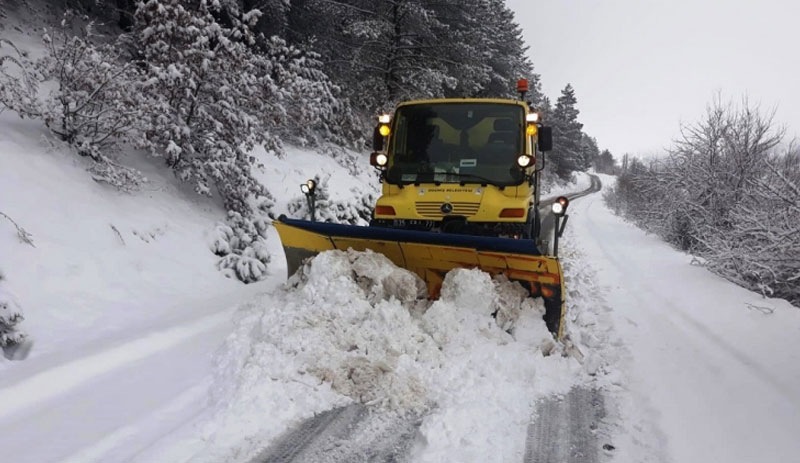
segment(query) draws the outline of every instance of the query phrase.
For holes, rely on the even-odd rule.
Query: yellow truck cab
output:
[[[549,150],[552,142],[549,128],[540,126],[539,114],[532,111],[527,102],[510,99],[437,99],[404,102],[398,105],[393,115],[381,115],[374,134],[371,164],[381,170],[382,194],[376,204],[371,226],[498,237],[533,238],[538,236],[539,222],[537,208],[539,202],[537,152]]]

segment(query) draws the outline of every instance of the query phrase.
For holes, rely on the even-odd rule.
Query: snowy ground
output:
[[[574,203],[570,221],[575,245],[583,249],[583,259],[596,269],[595,281],[614,326],[615,336],[623,343],[629,355],[613,367],[623,373],[618,396],[622,398],[620,452],[648,443],[646,453],[619,461],[732,462],[787,462],[800,460],[800,442],[795,431],[800,427],[800,310],[782,300],[768,299],[727,282],[695,264],[691,256],[677,252],[664,243],[616,217],[604,205],[599,194]],[[606,177],[602,180],[609,185],[614,179]]]
[[[457,443],[468,460],[522,454],[526,429],[535,397],[569,390],[581,368],[574,360],[541,354],[552,347],[540,317],[542,309],[479,272],[453,273],[450,292],[432,306],[407,289],[414,278],[376,256],[327,255],[298,287],[282,288],[285,272],[276,235],[269,242],[275,258],[268,281],[247,287],[221,277],[208,250],[208,238],[222,211],[215,203],[187,194],[155,165],[132,156],[125,158],[150,179],[143,192],[123,194],[90,180],[85,161],[54,142],[36,124],[1,115],[7,135],[1,140],[0,209],[31,234],[34,246],[20,242],[11,223],[3,223],[2,245],[4,284],[24,309],[23,327],[35,344],[25,362],[0,361],[0,444],[19,461],[173,461],[247,458],[296,421],[338,405],[360,400],[394,413],[426,413],[422,429],[430,444],[418,448],[419,461],[435,461]],[[362,182],[335,180],[352,177],[336,163],[306,151],[292,150],[285,159],[271,159],[261,175],[274,186],[278,208],[299,196],[299,183],[320,172],[331,179],[331,196],[353,197],[368,189],[369,171]],[[515,319],[514,309],[523,307],[512,338],[489,316],[501,297]],[[367,291],[347,277],[351,266],[374,280]],[[486,434],[488,439],[463,445],[463,435]],[[288,165],[320,167],[317,172]],[[515,435],[512,446],[505,436]]]
[[[35,125],[2,116],[8,134],[0,142],[3,168],[0,172],[0,209],[31,233],[35,247],[20,242],[7,222],[0,239],[7,286],[26,311],[24,326],[36,342],[26,362],[0,361],[0,445],[19,462],[74,461],[246,461],[264,451],[287,428],[311,416],[349,403],[367,403],[378,417],[410,416],[421,423],[407,457],[409,461],[523,461],[528,423],[549,418],[536,415],[537,400],[567,394],[573,386],[600,389],[607,406],[602,438],[615,446],[603,456],[612,461],[792,461],[800,449],[791,431],[800,423],[799,311],[780,300],[765,300],[712,275],[681,254],[612,215],[597,194],[574,201],[562,251],[569,291],[568,334],[580,354],[545,356],[551,349],[538,302],[522,299],[513,286],[476,271],[452,272],[441,300],[432,303],[419,298],[415,278],[376,255],[336,252],[322,255],[286,287],[277,236],[269,240],[274,257],[269,280],[246,287],[221,277],[207,248],[207,237],[221,211],[214,203],[183,193],[174,181],[143,161],[137,165],[151,179],[146,191],[129,196],[88,180],[83,161],[46,143]],[[294,199],[293,188],[315,172],[285,166],[288,160],[271,160],[263,177],[285,176],[278,204]],[[292,151],[293,162],[325,166],[324,172],[347,177],[346,170],[307,151]],[[501,303],[508,311],[513,335],[500,328],[490,314]],[[336,195],[361,194],[352,181]]]
[[[31,235],[33,245],[19,241],[15,227],[0,215],[0,286],[20,303],[26,317],[21,327],[35,340],[27,361],[0,360],[0,448],[16,462],[180,462],[247,461],[265,450],[283,431],[309,417],[351,403],[367,403],[376,421],[409,417],[420,425],[405,459],[412,461],[523,461],[529,423],[550,419],[537,405],[555,398],[568,401],[576,387],[601,391],[607,410],[599,433],[610,446],[601,456],[618,462],[785,462],[798,460],[800,445],[794,434],[800,421],[800,309],[744,291],[693,264],[692,259],[612,215],[596,194],[573,201],[561,251],[567,277],[569,356],[548,339],[538,302],[521,298],[514,286],[476,271],[452,272],[439,302],[420,300],[414,277],[375,255],[338,252],[323,254],[287,285],[280,244],[275,233],[268,239],[273,258],[266,281],[248,287],[222,277],[207,244],[222,211],[218,204],[187,192],[155,162],[128,155],[121,160],[141,170],[150,179],[141,193],[122,194],[90,179],[85,161],[51,140],[38,124],[5,113],[0,118],[0,209]],[[345,205],[375,189],[375,178],[365,156],[338,162],[307,150],[292,149],[281,160],[256,152],[266,167],[258,173],[276,197],[276,212],[285,212],[289,204],[301,198],[299,183],[319,174],[332,198]],[[555,195],[587,188],[589,176],[579,175],[577,184],[550,190]],[[499,305],[504,306],[501,328],[490,314]]]

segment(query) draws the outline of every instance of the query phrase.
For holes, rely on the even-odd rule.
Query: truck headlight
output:
[[[565,214],[569,204],[569,200],[566,196],[562,196],[557,198],[555,202],[551,206],[552,213],[558,216],[561,216]]]
[[[517,165],[522,168],[526,168],[532,164],[533,160],[532,156],[525,154],[521,155],[517,158]]]
[[[388,162],[388,157],[386,153],[380,152],[374,152],[370,154],[370,165],[377,167],[385,167]]]

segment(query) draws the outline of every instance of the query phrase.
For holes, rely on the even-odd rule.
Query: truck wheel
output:
[[[525,226],[525,231],[522,236],[526,239],[538,239],[541,227],[541,222],[538,210],[534,208],[530,208],[528,216],[528,220]]]
[[[559,339],[561,330],[562,315],[565,308],[561,297],[560,290],[557,293],[550,297],[544,297],[545,313],[543,317],[548,330],[552,333],[555,339]]]

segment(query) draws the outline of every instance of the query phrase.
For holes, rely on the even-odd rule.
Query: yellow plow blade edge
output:
[[[519,282],[534,296],[544,298],[546,312],[544,319],[549,329],[557,339],[562,336],[565,310],[562,268],[557,258],[541,255],[533,241],[414,231],[313,222],[282,217],[273,223],[280,236],[286,257],[289,277],[302,265],[304,260],[326,250],[370,250],[384,255],[396,265],[416,273],[426,282],[430,299],[437,299],[446,273],[455,268],[478,268],[492,275],[502,274],[511,280]]]

